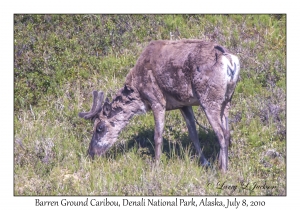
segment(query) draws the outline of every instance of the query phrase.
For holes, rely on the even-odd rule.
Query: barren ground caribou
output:
[[[80,118],[94,120],[94,129],[88,152],[91,156],[104,154],[116,141],[120,132],[134,115],[145,113],[149,110],[153,111],[155,122],[155,133],[154,137],[155,145],[155,160],[160,159],[164,125],[165,121],[165,112],[169,110],[180,109],[188,128],[189,135],[195,147],[196,151],[202,165],[208,165],[208,162],[202,153],[195,124],[192,106],[200,105],[204,111],[218,139],[220,145],[219,162],[220,169],[225,172],[228,167],[228,148],[230,140],[230,133],[228,123],[228,115],[232,96],[237,82],[240,69],[239,59],[225,48],[212,42],[208,42],[199,40],[190,40],[170,41],[159,40],[161,41],[152,41],[144,50],[134,66],[127,75],[124,87],[119,90],[111,102],[107,99],[103,102],[104,96],[103,92],[93,91],[93,104],[90,112],[83,112],[79,113]]]

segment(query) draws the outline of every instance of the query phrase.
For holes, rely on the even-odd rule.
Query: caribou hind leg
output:
[[[186,122],[187,128],[188,128],[189,136],[193,143],[196,149],[197,154],[200,158],[201,165],[206,166],[210,165],[209,164],[209,163],[204,156],[201,150],[197,132],[196,129],[196,127],[194,119],[194,114],[191,106],[187,106],[180,109],[180,110]]]
[[[227,131],[223,124],[222,119],[222,118],[226,118],[222,116],[221,111],[222,110],[214,109],[204,109],[207,117],[218,139],[220,147],[219,158],[219,165],[220,169],[224,172],[226,172],[228,168],[228,157],[229,137],[230,134],[228,129]]]
[[[226,140],[227,141],[228,141],[230,145],[231,143],[231,139],[230,132],[229,121],[228,117],[229,115],[230,101],[225,101],[223,105],[221,114],[223,129],[222,127],[224,135],[224,136]]]

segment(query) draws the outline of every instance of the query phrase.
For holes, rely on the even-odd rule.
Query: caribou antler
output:
[[[104,96],[103,92],[99,92],[99,94],[97,91],[93,91],[93,104],[91,110],[88,112],[81,112],[77,115],[79,115],[79,117],[86,119],[91,119],[97,114],[101,111],[102,107],[102,104]]]

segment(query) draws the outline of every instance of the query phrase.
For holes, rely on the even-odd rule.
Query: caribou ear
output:
[[[111,109],[111,104],[109,102],[108,98],[106,98],[105,102],[102,109],[103,109],[103,114],[108,117],[110,114],[112,107]]]
[[[123,92],[124,95],[128,95],[132,93],[133,92],[135,91],[130,87],[131,86],[125,85],[122,92]]]

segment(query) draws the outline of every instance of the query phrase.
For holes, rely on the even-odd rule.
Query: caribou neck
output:
[[[115,128],[114,130],[118,131],[114,136],[119,134],[122,129],[128,124],[130,120],[133,116],[145,113],[147,111],[146,108],[145,104],[141,99],[139,94],[137,90],[133,90],[129,91],[125,87],[118,91],[117,95],[114,98],[110,105],[111,105],[111,110],[107,117],[107,119],[111,126]]]

